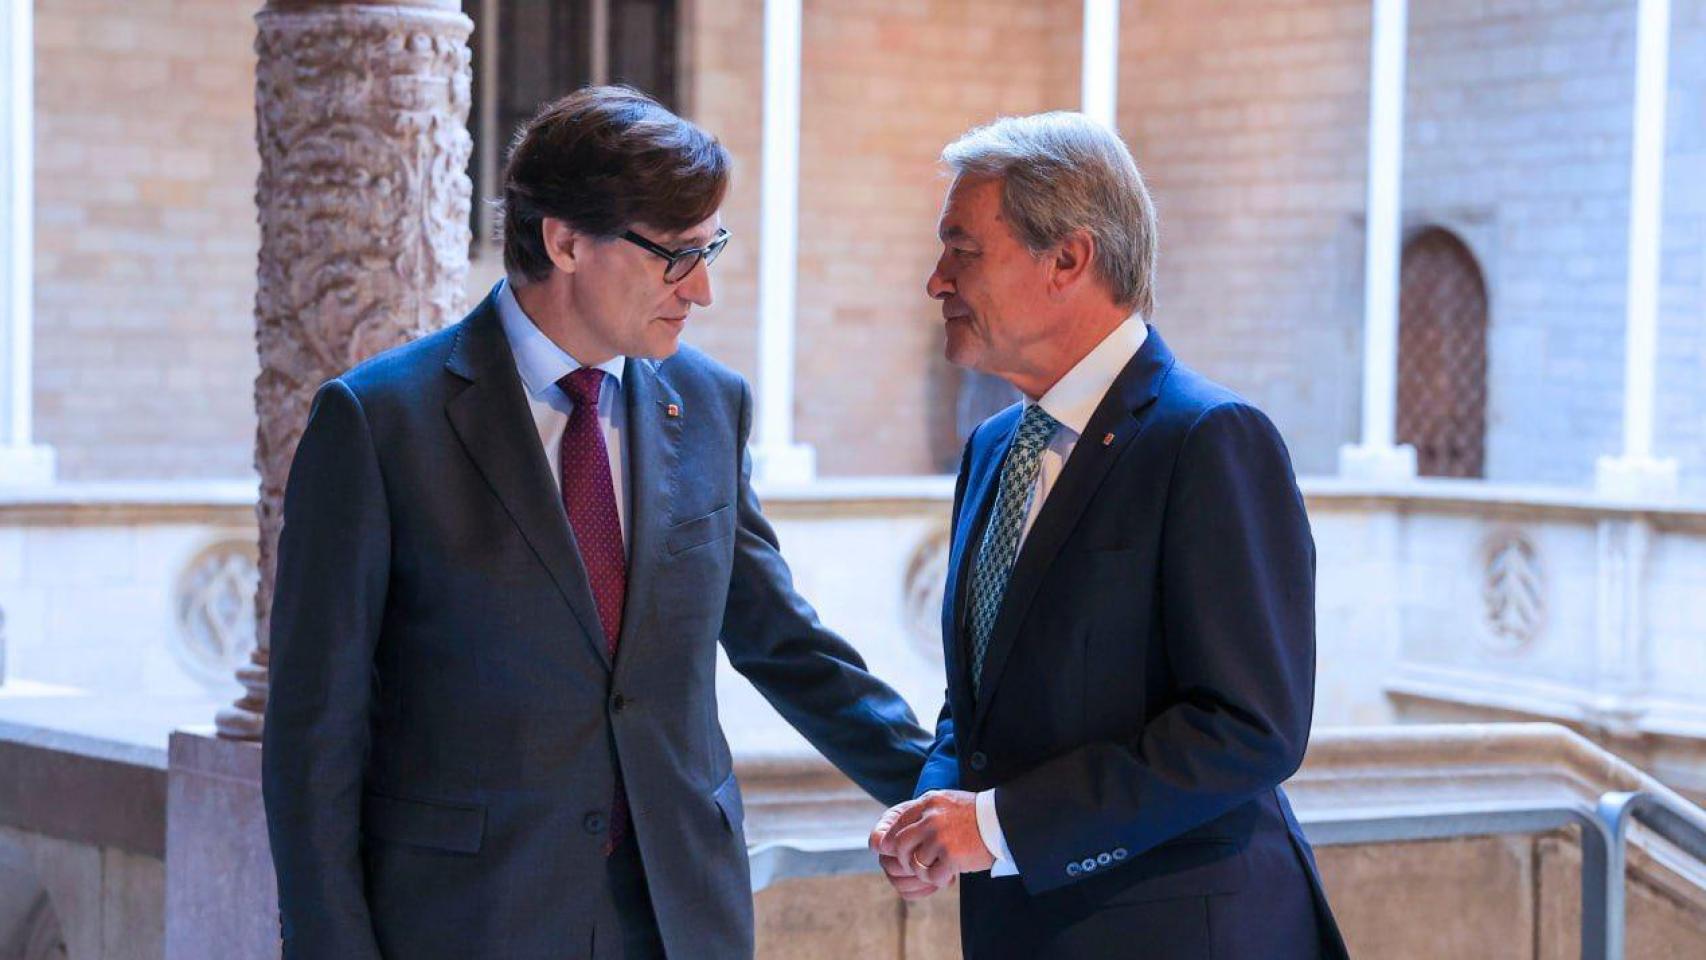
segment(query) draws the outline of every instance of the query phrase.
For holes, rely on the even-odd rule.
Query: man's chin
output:
[[[643,358],[658,361],[665,360],[677,353],[681,347],[679,336],[666,337],[647,344],[644,353],[637,355]]]
[[[967,343],[950,332],[944,346],[944,355],[946,360],[952,364],[968,369],[976,369],[976,363],[980,355],[973,345]]]

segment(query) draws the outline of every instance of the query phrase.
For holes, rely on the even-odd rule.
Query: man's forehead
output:
[[[949,188],[949,193],[942,201],[942,216],[937,221],[937,235],[943,240],[971,239],[978,228],[987,228],[990,222],[997,223],[1001,221],[1001,203],[1000,182],[959,176]]]

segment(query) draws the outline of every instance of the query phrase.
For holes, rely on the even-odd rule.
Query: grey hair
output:
[[[973,129],[943,149],[940,159],[959,177],[996,178],[1002,182],[1002,210],[1018,238],[1033,254],[1040,255],[1080,229],[1089,233],[1096,247],[1091,266],[1119,304],[1149,316],[1154,308],[1154,277],[1157,249],[1157,225],[1153,202],[1130,152],[1114,131],[1080,113],[1059,111],[1018,117],[1006,117]]]

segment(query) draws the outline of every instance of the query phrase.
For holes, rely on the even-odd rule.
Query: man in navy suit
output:
[[[874,797],[891,804],[911,796],[930,739],[899,695],[867,673],[857,652],[823,627],[797,592],[749,483],[750,391],[737,374],[677,342],[691,309],[711,303],[710,264],[729,239],[717,216],[729,179],[729,157],[713,138],[632,89],[591,87],[547,107],[524,130],[505,167],[504,281],[460,323],[365,363],[321,388],[289,474],[272,627],[272,688],[265,729],[263,783],[287,960],[565,960],[680,957],[746,960],[753,954],[753,918],[741,799],[715,701],[716,644],[806,738]]]
[[[1280,787],[1305,756],[1314,684],[1314,547],[1284,442],[1260,410],[1178,362],[1151,325],[1156,232],[1152,202],[1129,152],[1113,132],[1074,113],[1003,119],[967,134],[942,154],[955,176],[938,226],[943,249],[927,289],[942,305],[950,361],[1005,378],[1025,399],[980,425],[968,440],[957,480],[943,626],[949,688],[916,799],[890,810],[871,835],[885,870],[903,897],[926,897],[961,873],[962,944],[972,960],[1117,957],[1276,960],[1345,956],[1309,847]]]

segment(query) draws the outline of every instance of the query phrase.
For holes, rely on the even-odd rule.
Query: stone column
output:
[[[1371,74],[1362,411],[1362,443],[1340,448],[1340,474],[1367,480],[1405,480],[1416,475],[1415,449],[1395,442],[1398,361],[1399,275],[1401,252],[1402,163],[1407,25],[1407,0],[1373,0],[1372,9]]]
[[[52,449],[32,443],[33,225],[33,0],[13,0],[0,11],[0,87],[7,91],[0,99],[0,486],[37,486],[52,483],[56,463]]]
[[[320,384],[374,354],[455,322],[461,315],[468,260],[471,187],[466,171],[472,144],[466,125],[470,102],[469,22],[456,0],[396,0],[384,6],[324,0],[271,0],[258,15],[256,109],[261,168],[256,195],[261,230],[256,315],[260,371],[254,392],[259,420],[256,461],[261,478],[257,648],[250,664],[237,672],[247,695],[217,716],[217,731],[227,738],[256,739],[260,734],[268,684],[268,629],[284,484],[315,393]]]
[[[798,253],[798,212],[802,22],[802,0],[765,0],[759,303],[760,324],[756,443],[753,450],[756,479],[770,483],[806,483],[815,478],[815,450],[794,442],[795,359]]]
[[[1626,320],[1623,449],[1621,456],[1600,458],[1596,465],[1596,487],[1602,492],[1616,497],[1665,498],[1677,492],[1677,461],[1654,457],[1657,343],[1660,312],[1660,291],[1670,12],[1670,0],[1638,0],[1638,15]]]
[[[1081,109],[1084,114],[1103,123],[1111,129],[1117,129],[1116,113],[1119,36],[1119,0],[1084,0],[1083,49],[1081,83]]]

